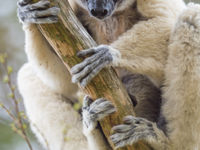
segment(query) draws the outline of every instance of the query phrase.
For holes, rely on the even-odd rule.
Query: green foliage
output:
[[[7,54],[3,53],[1,53],[0,56],[0,63],[3,64],[4,64],[7,57]]]
[[[76,111],[79,111],[81,109],[82,105],[80,102],[78,102],[74,104],[73,107]]]
[[[13,73],[13,68],[11,66],[7,66],[7,71],[8,75],[11,75],[12,71]]]

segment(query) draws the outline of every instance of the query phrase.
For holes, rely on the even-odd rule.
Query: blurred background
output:
[[[16,75],[21,65],[26,62],[26,57],[24,51],[24,35],[22,30],[21,25],[18,21],[16,14],[17,5],[16,7],[17,0],[0,0],[0,57],[0,112],[0,150],[29,150],[29,149],[24,139],[19,135],[22,133],[17,134],[16,132],[18,132],[15,127],[12,119],[4,109],[2,109],[2,103],[8,110],[9,108],[10,113],[15,113],[15,106],[13,98],[13,93],[10,89],[8,85],[8,76],[5,72],[9,73],[9,77],[12,83],[12,87],[15,88],[16,82]],[[31,144],[34,150],[43,150],[39,143],[37,143],[34,137],[28,129],[27,135],[30,139]],[[24,116],[22,101],[16,90],[15,92],[16,100],[19,102],[20,113],[23,118],[23,114]],[[2,64],[2,59],[5,58],[4,52],[7,56],[7,63]],[[27,128],[26,122],[23,124],[24,128]]]
[[[16,98],[20,105],[20,114],[24,115],[23,111],[23,107],[20,96],[17,93],[14,86],[16,82],[16,74],[21,65],[26,61],[26,57],[24,51],[24,35],[16,15],[16,6],[17,0],[0,0],[0,57],[0,62],[4,62],[4,58],[7,57],[7,63],[0,64],[0,150],[28,150],[27,145],[23,139],[19,134],[16,134],[16,130],[12,119],[2,107],[6,106],[12,113],[15,108],[13,97],[12,87],[14,89]],[[31,132],[28,132],[28,137],[29,137],[34,150],[42,150],[42,149],[35,139]],[[200,0],[186,0],[186,2],[199,2],[200,4]],[[10,79],[12,84],[10,91],[9,87]],[[4,55],[6,52],[6,56]],[[7,74],[4,73],[7,72]]]

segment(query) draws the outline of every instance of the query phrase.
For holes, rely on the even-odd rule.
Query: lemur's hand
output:
[[[115,133],[110,137],[116,148],[125,147],[123,146],[131,145],[141,140],[150,141],[157,140],[157,136],[156,132],[157,128],[156,124],[147,120],[143,118],[136,117],[130,116],[126,116],[124,119],[124,124],[118,125],[112,128],[112,131]]]
[[[84,99],[83,104],[82,112],[83,118],[83,132],[86,136],[92,132],[96,127],[97,126],[97,122],[107,116],[116,111],[116,109],[111,102],[106,100],[107,99],[102,98],[98,99],[93,102],[92,101],[87,95]]]
[[[109,46],[105,45],[101,45],[97,47],[96,47],[86,50],[80,51],[77,55],[80,57],[90,56],[81,63],[76,65],[71,69],[72,77],[72,82],[75,83],[80,82],[81,86],[85,87],[91,79],[95,77],[103,68],[108,66],[112,63],[114,55],[116,55],[113,53],[117,53]]]
[[[20,0],[18,3],[18,16],[19,20],[23,23],[30,23],[39,24],[50,23],[54,23],[58,21],[58,16],[57,16],[60,10],[58,7],[50,7],[50,2],[47,0],[40,0],[39,2],[35,3],[34,4],[32,0]]]

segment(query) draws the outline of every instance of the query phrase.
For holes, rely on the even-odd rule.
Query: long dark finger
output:
[[[82,80],[80,84],[81,84],[82,87],[84,87],[98,74],[104,67],[110,63],[109,61],[106,61],[102,63],[93,70],[92,71],[92,72],[87,75],[89,76],[87,76]]]
[[[92,104],[90,108],[92,110],[90,111],[95,111],[97,113],[106,112],[113,108],[115,108],[115,107],[112,103],[112,102],[106,100],[106,101],[101,102],[103,103],[96,104]]]
[[[92,100],[89,96],[85,96],[83,102],[83,107],[89,107],[92,102]]]
[[[27,19],[25,19],[24,22],[29,23],[42,24],[46,24],[51,23],[49,24],[53,23],[57,23],[58,21],[58,17],[54,16],[49,16],[51,17],[37,18],[32,18],[34,17]]]
[[[102,55],[106,52],[102,50],[102,51],[99,52],[95,54],[90,57],[86,58],[82,63],[78,64],[73,67],[72,66],[71,72],[72,74],[76,74],[82,70],[89,64],[93,63],[94,62],[102,56]]]
[[[76,83],[82,80],[96,68],[98,67],[98,65],[102,63],[104,59],[102,58],[101,58],[97,60],[87,66],[85,66],[85,68],[81,71],[72,77],[72,82],[75,83]]]
[[[120,125],[115,126],[112,128],[112,132],[123,133],[128,131],[132,129],[134,127],[129,125],[123,124]]]
[[[100,98],[96,100],[92,103],[91,107],[93,110],[93,106],[94,107],[106,101],[108,101],[104,98]]]
[[[85,57],[86,56],[95,54],[96,52],[95,48],[90,48],[92,49],[83,50],[77,53],[77,56],[80,57]]]
[[[127,116],[123,118],[123,122],[126,124],[132,124],[135,119],[135,117],[130,115],[131,116]]]
[[[20,0],[17,4],[20,6],[24,6],[31,3],[33,1],[31,0]]]
[[[27,18],[40,18],[52,16],[56,16],[56,18],[58,14],[60,10],[60,9],[56,7],[51,7],[53,8],[50,8],[46,10],[37,10],[33,11],[23,12],[26,14]]]
[[[51,3],[47,0],[43,1],[40,1],[37,3],[32,4],[28,5],[25,6],[21,8],[23,11],[30,11],[37,10],[41,10],[49,8],[50,4]]]

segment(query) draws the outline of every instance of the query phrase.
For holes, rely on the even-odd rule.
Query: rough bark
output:
[[[61,12],[59,16],[59,22],[55,24],[51,24],[41,25],[38,26],[40,30],[50,44],[54,49],[68,69],[82,61],[82,59],[78,58],[75,54],[80,50],[85,49],[96,46],[95,42],[90,36],[81,24],[77,19],[66,0],[51,0],[52,4],[56,4],[61,8]],[[104,97],[113,102],[113,103],[117,108],[117,112],[101,121],[100,123],[104,133],[108,140],[111,146],[114,148],[113,144],[109,141],[109,137],[111,134],[111,128],[115,125],[122,123],[123,117],[127,115],[134,115],[133,106],[129,97],[127,93],[123,87],[115,72],[113,68],[104,69],[100,72],[98,76],[93,79],[87,87],[83,89],[85,93],[89,95],[94,99]],[[144,143],[140,142],[133,146],[122,148],[119,150],[146,150],[150,149]]]

